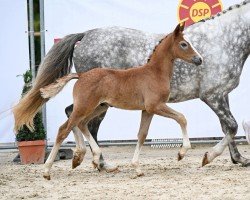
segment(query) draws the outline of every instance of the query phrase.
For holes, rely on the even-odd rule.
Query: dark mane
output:
[[[202,22],[205,22],[209,20],[211,20],[224,14],[237,8],[239,8],[249,3],[250,3],[250,0],[246,0],[244,1],[240,4],[236,4],[232,6],[229,7],[229,8],[218,13],[217,14],[205,19],[203,19],[196,23]]]
[[[154,53],[156,49],[161,43],[162,41],[168,37],[168,35],[165,36],[165,37],[160,40],[158,44],[157,44],[153,50],[153,51],[149,57],[147,61],[147,64],[151,59],[151,58]]]

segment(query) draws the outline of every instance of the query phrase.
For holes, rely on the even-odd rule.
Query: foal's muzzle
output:
[[[199,56],[195,56],[192,58],[192,62],[197,66],[202,64],[202,58]]]

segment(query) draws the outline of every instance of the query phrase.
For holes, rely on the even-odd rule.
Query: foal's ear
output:
[[[185,22],[181,22],[183,23],[180,23],[180,31],[183,32],[185,27]]]
[[[183,23],[181,23],[177,25],[174,31],[174,35],[177,36],[179,36],[177,35],[181,32],[183,32],[185,26],[185,22]]]

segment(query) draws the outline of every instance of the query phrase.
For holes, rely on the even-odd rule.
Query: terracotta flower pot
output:
[[[35,141],[25,141],[17,142],[18,147],[20,155],[21,160],[21,164],[40,164],[44,163],[45,155],[45,147],[46,141],[44,140],[37,140]]]

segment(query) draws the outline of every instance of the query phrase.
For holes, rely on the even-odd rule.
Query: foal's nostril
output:
[[[192,58],[192,62],[196,65],[201,65],[202,64],[202,60],[201,57],[197,56],[195,56]]]
[[[199,56],[198,63],[201,64],[202,64],[202,60]]]

